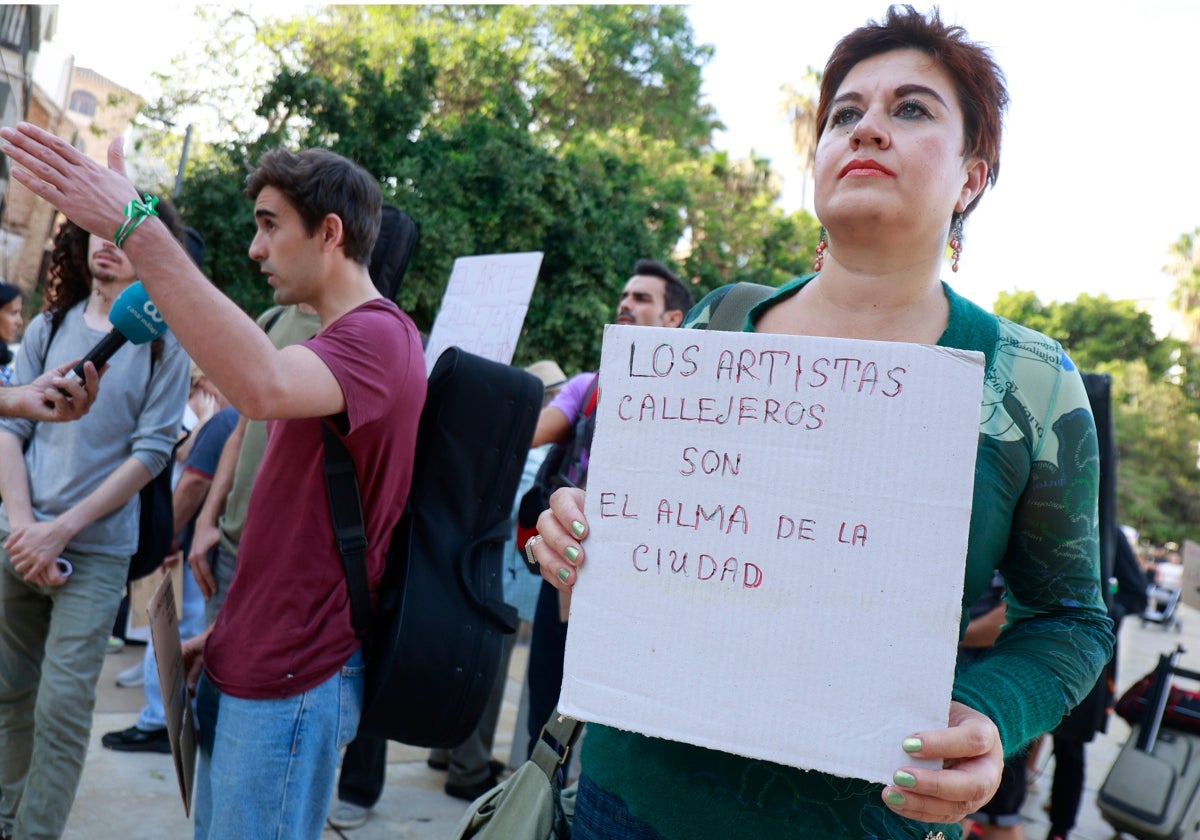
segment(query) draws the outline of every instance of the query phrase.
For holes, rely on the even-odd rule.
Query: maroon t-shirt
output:
[[[323,471],[323,445],[319,418],[269,421],[267,446],[252,489],[234,577],[205,649],[206,674],[222,692],[245,699],[267,699],[296,695],[328,680],[360,646],[352,628],[345,572],[334,541]],[[385,550],[408,497],[418,423],[426,392],[425,362],[418,333],[411,320],[392,303],[375,299],[346,314],[303,344],[317,354],[335,376],[345,397],[348,431],[343,438],[354,460],[361,492],[368,543],[367,566],[373,594],[383,574]]]

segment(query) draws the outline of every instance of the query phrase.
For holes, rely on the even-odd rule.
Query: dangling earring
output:
[[[827,237],[825,228],[821,226],[820,235],[815,251],[813,267],[813,272],[820,272],[822,268],[824,258],[827,248]]]
[[[951,238],[949,244],[952,251],[952,271],[956,273],[959,267],[959,262],[962,251],[963,234],[962,215],[956,214],[952,223],[951,232]]]

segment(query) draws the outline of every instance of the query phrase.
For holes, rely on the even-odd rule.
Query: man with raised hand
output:
[[[322,469],[322,423],[330,423],[353,456],[363,501],[370,585],[379,586],[389,536],[407,502],[418,419],[425,395],[425,366],[416,327],[372,285],[367,266],[379,225],[382,199],[376,181],[358,166],[326,150],[269,151],[246,179],[258,229],[249,249],[281,304],[308,303],[317,313],[322,327],[313,339],[278,350],[250,318],[206,281],[124,177],[120,140],[111,145],[107,170],[67,144],[32,125],[2,130],[15,178],[86,229],[121,239],[149,293],[184,348],[244,416],[275,421],[251,496],[235,576],[213,628],[184,647],[185,661],[204,666],[197,686],[198,722],[202,732],[196,782],[195,837],[320,837],[341,749],[353,737],[361,707],[363,672],[360,645],[352,626],[345,574],[335,545]]]

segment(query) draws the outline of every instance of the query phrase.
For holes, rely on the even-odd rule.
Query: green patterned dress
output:
[[[1099,463],[1095,428],[1081,376],[1059,344],[1043,335],[986,312],[943,285],[951,309],[947,327],[937,344],[985,354],[984,388],[963,602],[965,610],[987,587],[996,569],[1008,582],[1008,625],[988,654],[956,673],[953,698],[986,714],[996,723],[1007,754],[1054,726],[1091,689],[1112,652],[1113,639],[1100,588],[1098,564],[1097,496]],[[774,838],[846,840],[960,838],[960,826],[917,823],[897,816],[881,803],[879,784],[830,776],[592,724],[583,745],[582,770],[596,785],[625,802],[632,814],[671,840],[767,840]],[[703,330],[730,285],[708,294],[690,313],[683,327]],[[796,293],[811,276],[787,284],[747,313],[745,332],[770,307]]]

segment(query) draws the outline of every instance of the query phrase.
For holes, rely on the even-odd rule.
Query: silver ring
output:
[[[540,565],[533,552],[533,548],[544,540],[541,535],[535,534],[528,539],[524,546],[524,550],[527,560],[527,564],[531,567],[536,567]]]

